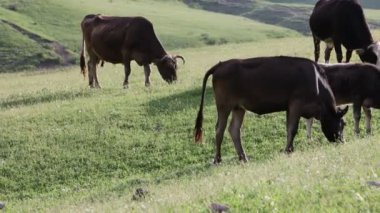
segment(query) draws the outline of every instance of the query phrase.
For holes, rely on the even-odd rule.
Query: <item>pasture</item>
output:
[[[227,204],[233,212],[264,211],[296,212],[309,211],[380,211],[379,188],[367,185],[368,181],[379,180],[380,173],[379,112],[374,110],[373,129],[374,135],[369,137],[364,134],[364,121],[361,122],[362,134],[358,137],[354,135],[352,111],[348,113],[344,144],[329,144],[321,133],[319,123],[313,126],[313,140],[306,139],[305,121],[301,123],[299,131],[295,139],[295,153],[289,156],[283,153],[286,141],[285,112],[259,116],[247,113],[242,131],[243,145],[251,162],[243,165],[239,163],[230,137],[227,133],[222,146],[223,164],[217,167],[213,166],[216,113],[210,80],[207,89],[204,113],[204,142],[200,145],[194,143],[193,130],[200,99],[201,85],[204,73],[212,66],[221,60],[261,56],[286,55],[313,58],[312,39],[282,28],[251,22],[245,19],[188,9],[182,4],[169,1],[155,1],[156,7],[147,7],[152,1],[131,1],[131,11],[139,11],[148,8],[168,8],[168,4],[174,7],[174,15],[168,12],[161,16],[156,10],[146,12],[156,23],[157,33],[170,52],[178,53],[186,57],[186,65],[180,65],[177,82],[169,86],[159,76],[156,67],[152,66],[151,87],[145,88],[143,69],[132,62],[129,90],[122,89],[124,74],[122,66],[107,63],[99,72],[99,80],[103,89],[89,89],[87,80],[79,74],[79,66],[46,70],[24,71],[0,74],[0,201],[4,201],[8,212],[177,212],[208,212],[212,202]],[[201,15],[210,16],[209,20],[229,20],[229,30],[218,28],[213,21],[203,26],[214,37],[232,38],[225,44],[207,46],[189,40],[192,36],[181,26],[192,26],[202,20]],[[49,37],[65,42],[64,37],[72,36],[64,30],[51,32],[35,29]],[[80,31],[72,31],[76,41],[68,39],[67,46],[78,52],[80,43]],[[138,187],[149,191],[144,199],[133,201],[132,197]],[[108,1],[121,6],[114,10],[116,14],[124,14],[121,1]],[[107,8],[104,2],[99,0],[90,7]],[[73,9],[84,10],[70,0]],[[380,39],[380,31],[374,31],[375,38]],[[171,28],[172,23],[182,28]],[[175,17],[184,17],[181,23]],[[161,22],[165,28],[157,29]],[[354,55],[352,61],[358,61],[358,57]],[[181,31],[164,34],[170,30]],[[84,16],[76,14],[79,20]]]
[[[156,25],[156,32],[164,46],[169,49],[221,44],[254,41],[258,41],[269,38],[278,38],[299,35],[291,30],[261,23],[243,18],[207,12],[189,8],[183,3],[171,0],[163,1],[140,0],[136,1],[110,0],[112,1],[96,0],[77,1],[73,0],[63,1],[53,0],[17,1],[0,0],[0,29],[4,34],[0,37],[0,55],[5,66],[0,67],[0,72],[10,72],[22,69],[43,68],[45,63],[49,62],[56,65],[66,65],[74,62],[80,50],[80,44],[81,37],[80,23],[85,15],[96,13],[118,16],[145,16]],[[50,46],[53,41],[66,48],[70,60],[65,63],[64,56],[61,52],[57,52]],[[17,29],[8,23],[15,24]],[[224,23],[222,28],[219,23]]]

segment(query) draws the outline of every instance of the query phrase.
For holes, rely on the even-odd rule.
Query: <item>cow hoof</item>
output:
[[[145,83],[146,88],[147,87],[150,87],[151,84],[149,83]]]
[[[285,151],[286,154],[290,154],[294,152],[294,148],[292,147],[288,147],[290,148],[286,148]]]
[[[216,166],[220,164],[221,164],[222,161],[221,158],[215,158],[213,162],[213,165],[217,165]]]
[[[248,158],[245,156],[243,157],[239,157],[239,161],[242,163],[247,163],[248,162]]]

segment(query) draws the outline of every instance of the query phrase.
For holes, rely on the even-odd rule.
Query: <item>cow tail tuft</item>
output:
[[[80,58],[80,62],[81,72],[84,78],[86,77],[86,69],[85,60],[84,53],[85,45],[84,36],[82,39],[82,46]]]
[[[202,127],[203,119],[203,110],[205,93],[208,77],[214,73],[217,67],[217,66],[214,66],[208,71],[206,73],[203,80],[202,93],[200,106],[196,120],[194,135],[195,139],[195,142],[200,143],[202,142],[203,136],[203,131]]]

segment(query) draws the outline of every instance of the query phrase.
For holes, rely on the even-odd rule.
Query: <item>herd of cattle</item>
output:
[[[282,56],[272,57],[263,57],[244,59],[233,59],[218,63],[209,70],[204,76],[201,101],[195,127],[195,141],[202,140],[203,109],[206,83],[210,75],[214,76],[212,80],[217,112],[216,137],[216,152],[214,163],[221,163],[221,146],[228,118],[232,111],[232,118],[228,129],[240,160],[248,161],[241,143],[240,131],[246,110],[259,114],[286,111],[287,139],[286,152],[294,151],[293,141],[298,129],[300,117],[308,118],[308,137],[311,137],[311,126],[313,118],[320,120],[322,131],[328,140],[333,142],[342,140],[345,123],[343,118],[349,107],[342,109],[336,106],[352,103],[355,122],[355,132],[359,134],[359,123],[362,107],[366,117],[366,132],[371,133],[371,108],[380,108],[380,42],[374,42],[361,7],[357,0],[319,0],[316,4],[309,21],[314,43],[315,62],[304,58]],[[146,86],[150,85],[150,64],[154,63],[163,79],[169,83],[177,80],[177,58],[185,62],[184,57],[177,55],[170,55],[166,52],[155,34],[152,23],[143,17],[116,17],[97,15],[87,15],[81,23],[83,38],[80,62],[82,72],[85,76],[86,65],[84,54],[85,49],[88,56],[87,62],[89,83],[90,87],[99,87],[96,71],[97,65],[105,62],[123,63],[125,72],[124,87],[128,88],[128,78],[131,71],[130,64],[132,60],[144,68]],[[358,64],[342,64],[328,65],[331,51],[335,49],[338,63],[343,60],[341,45],[346,48],[346,62],[349,62],[354,49],[364,63]],[[325,57],[325,64],[318,64],[321,40],[326,42]]]

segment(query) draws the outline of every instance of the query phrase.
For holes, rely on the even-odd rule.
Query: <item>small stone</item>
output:
[[[133,196],[132,195],[132,200],[140,200],[145,198],[148,193],[148,191],[142,188],[137,188]]]
[[[368,183],[367,181],[368,185],[375,186],[376,187],[380,187],[380,181],[368,181]]]
[[[4,209],[5,207],[5,202],[1,202],[0,200],[0,209]]]
[[[12,4],[8,6],[8,9],[13,11],[17,11],[18,9],[16,4]]]
[[[212,211],[212,212],[221,213],[225,212],[229,212],[229,207],[223,204],[213,203],[212,203],[210,207]]]

